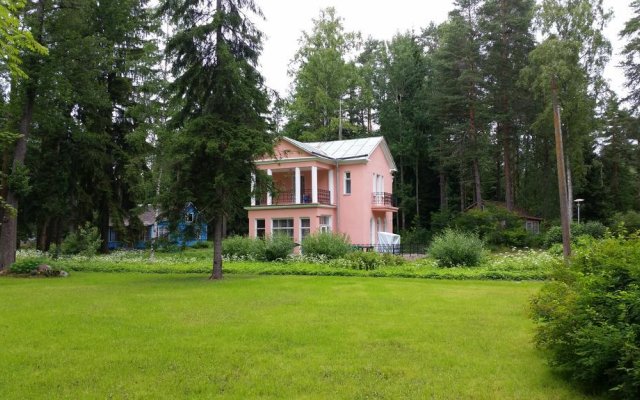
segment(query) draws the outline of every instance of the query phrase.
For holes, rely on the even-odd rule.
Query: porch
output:
[[[272,206],[295,205],[313,204],[328,205],[335,205],[335,193],[334,189],[335,181],[333,168],[320,168],[316,166],[309,166],[307,167],[301,167],[273,169],[270,168],[266,169],[266,174],[271,177],[275,190],[258,197],[254,195],[251,199],[251,206]],[[252,175],[252,193],[255,186],[256,179],[255,175]]]

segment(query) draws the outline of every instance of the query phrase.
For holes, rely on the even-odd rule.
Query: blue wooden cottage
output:
[[[108,246],[110,250],[121,248],[132,248],[145,249],[155,239],[180,246],[191,247],[197,243],[207,241],[207,224],[202,217],[193,203],[187,202],[182,212],[182,215],[173,232],[171,232],[170,223],[167,219],[158,219],[161,212],[157,209],[149,207],[138,217],[142,223],[143,229],[138,239],[132,242],[126,240],[122,240],[116,227],[110,224]],[[124,220],[124,226],[127,227],[130,225],[128,220]]]

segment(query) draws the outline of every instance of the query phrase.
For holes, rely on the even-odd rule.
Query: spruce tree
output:
[[[174,97],[180,101],[180,108],[171,121],[180,129],[171,140],[172,163],[170,173],[173,179],[165,192],[165,208],[178,216],[185,201],[192,201],[214,226],[214,253],[211,279],[222,279],[222,262],[221,247],[224,218],[235,210],[247,204],[254,158],[272,150],[272,139],[269,135],[266,118],[269,101],[261,76],[256,68],[261,48],[261,34],[247,16],[248,12],[261,17],[260,11],[253,0],[218,0],[214,2],[198,0],[172,0],[163,2],[161,8],[175,26],[175,33],[168,42],[166,50],[172,62]]]

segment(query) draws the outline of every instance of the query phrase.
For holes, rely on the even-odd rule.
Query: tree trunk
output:
[[[6,188],[6,201],[7,205],[15,210],[15,214],[7,212],[3,212],[0,228],[0,271],[8,267],[15,261],[17,245],[17,215],[19,204],[19,200],[16,194],[10,188]],[[19,125],[19,132],[21,136],[16,143],[13,154],[12,167],[12,172],[24,165],[27,148],[27,143],[30,132],[36,93],[37,77],[32,75],[26,83],[25,95],[23,111]],[[42,43],[42,37],[44,21],[44,0],[40,0],[37,5],[37,10],[39,21],[39,30],[36,36],[38,42]]]
[[[463,175],[462,170],[460,173],[459,183],[460,199],[460,210],[462,213],[465,209],[465,198],[466,196]]]
[[[512,177],[511,154],[510,131],[508,123],[502,123],[499,128],[501,132],[503,144],[503,161],[504,175],[505,197],[506,208],[510,211],[512,211],[514,206],[513,187]]]
[[[448,210],[448,206],[447,185],[447,178],[444,172],[440,170],[439,177],[440,200],[440,211],[443,212]]]
[[[100,227],[99,227],[102,240],[101,245],[101,249],[100,249],[102,253],[109,253],[109,232],[110,212],[107,200],[103,200],[101,207],[100,218],[100,222],[99,220]]]
[[[222,215],[215,218],[214,225],[214,246],[213,263],[212,274],[209,279],[214,280],[218,280],[223,278],[222,267],[222,241],[223,219]]]
[[[40,226],[39,228],[39,232],[37,236],[37,240],[36,247],[38,250],[45,251],[48,239],[48,234],[49,226],[51,219],[50,217],[46,217],[44,221]]]
[[[419,203],[420,205],[419,186],[419,169],[418,171],[419,162],[418,158],[416,158],[415,165],[415,185],[416,207],[416,220],[420,222],[420,208]]]
[[[223,216],[222,229],[222,237],[223,239],[227,237],[227,217],[225,216]]]
[[[8,267],[15,262],[17,243],[17,214],[19,206],[19,200],[17,194],[8,187],[6,202],[9,207],[13,208],[16,213],[11,213],[5,212],[1,227],[0,236],[0,271]],[[33,109],[36,93],[35,88],[31,83],[26,90],[25,102],[22,115],[19,126],[19,131],[21,136],[15,144],[12,167],[12,172],[16,171],[24,165],[27,148],[27,142],[30,131],[33,114]]]
[[[400,160],[400,185],[401,189],[400,191],[403,195],[404,198],[404,167],[402,157]],[[401,230],[405,230],[406,228],[406,214],[403,208],[400,208],[400,212],[401,216],[400,218]]]
[[[498,150],[495,155],[495,179],[496,183],[495,192],[494,194],[496,199],[500,199],[500,197],[502,193],[501,181],[502,177],[502,171],[500,157],[500,151]]]

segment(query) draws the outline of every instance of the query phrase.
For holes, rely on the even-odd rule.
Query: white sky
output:
[[[362,33],[363,38],[371,37],[383,40],[390,40],[394,34],[412,29],[418,31],[432,22],[439,23],[445,20],[449,11],[453,9],[452,0],[395,0],[389,1],[373,0],[257,0],[267,21],[258,21],[258,25],[265,35],[264,48],[260,61],[262,74],[266,79],[267,86],[278,91],[282,97],[288,94],[291,79],[287,74],[288,65],[299,46],[298,41],[303,31],[311,31],[313,18],[318,18],[320,9],[332,6],[336,8],[337,15],[342,17],[346,31],[358,31]],[[628,0],[604,0],[605,7],[613,9],[615,15],[606,30],[606,35],[613,45],[613,57],[605,72],[606,77],[620,97],[624,96],[624,77],[621,69],[614,66],[620,62],[619,54],[623,46],[618,37],[618,33],[632,14]]]

